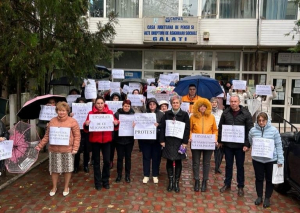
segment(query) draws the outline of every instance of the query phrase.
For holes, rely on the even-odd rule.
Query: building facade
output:
[[[124,69],[126,77],[133,77],[150,78],[157,77],[161,74],[174,72],[179,73],[181,77],[192,75],[206,74],[213,78],[226,82],[235,79],[246,80],[250,90],[254,90],[256,84],[275,85],[278,95],[277,99],[272,102],[272,111],[280,115],[289,121],[300,126],[300,54],[288,52],[288,48],[295,46],[299,40],[298,28],[295,28],[295,23],[299,16],[299,10],[293,1],[287,0],[117,0],[96,0],[91,2],[89,14],[89,26],[91,31],[96,31],[98,21],[106,23],[109,12],[113,11],[119,14],[119,22],[116,26],[117,35],[111,46],[112,53],[121,52],[121,56],[117,59],[113,59],[110,63],[102,62],[108,69]],[[275,115],[272,122],[278,121]]]

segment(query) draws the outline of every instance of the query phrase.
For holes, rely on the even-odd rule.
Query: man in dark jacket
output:
[[[244,175],[244,170],[245,152],[250,148],[250,144],[248,139],[248,135],[249,131],[253,126],[252,117],[250,113],[247,109],[240,105],[240,100],[237,95],[233,95],[230,99],[230,107],[225,110],[222,115],[219,124],[219,128],[218,141],[222,143],[219,144],[224,147],[225,158],[226,162],[226,171],[225,175],[224,186],[220,190],[221,193],[225,191],[230,190],[233,172],[233,163],[235,158],[237,170],[238,193],[239,197],[244,195],[244,190],[243,192],[245,178]],[[238,138],[237,128],[241,133],[245,133],[239,135],[240,140],[236,138]],[[232,134],[228,138],[228,136],[231,128]],[[225,135],[225,128],[227,133]]]

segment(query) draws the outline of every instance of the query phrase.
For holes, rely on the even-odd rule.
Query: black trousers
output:
[[[78,151],[75,155],[74,164],[74,168],[78,168],[80,163],[80,156],[82,152],[83,154],[83,165],[84,167],[88,167],[88,163],[90,159],[90,149],[89,134],[82,131],[81,129],[81,139],[80,146]]]
[[[111,143],[110,156],[110,161],[113,162],[114,158],[115,151],[116,147],[116,142],[114,139]]]
[[[264,178],[266,181],[265,198],[270,198],[272,194],[273,190],[272,177],[273,168],[273,164],[277,163],[276,161],[265,163],[263,163],[253,160],[252,161],[255,173],[255,182],[257,195],[258,197],[262,197],[263,195],[263,186]]]
[[[175,160],[175,179],[179,179],[181,175],[182,167],[182,160]],[[173,161],[168,159],[167,160],[166,167],[169,179],[171,177],[173,177],[173,172],[174,170],[173,165]]]
[[[125,175],[130,175],[131,167],[131,156],[134,144],[135,143],[123,144],[116,143],[117,157],[117,171],[118,175],[122,175],[123,167],[123,160],[125,157]]]
[[[110,142],[108,143],[91,143],[92,147],[92,152],[94,163],[93,167],[94,169],[94,182],[96,187],[100,187],[98,186],[109,184],[110,170]],[[102,151],[103,161],[103,165],[102,172],[101,174],[100,163],[100,150]]]

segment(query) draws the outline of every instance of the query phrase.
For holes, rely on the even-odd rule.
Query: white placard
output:
[[[161,93],[155,93],[154,95],[156,100],[157,100],[158,103],[163,100],[167,101],[168,103],[170,99],[170,95],[169,94]]]
[[[96,83],[94,79],[86,79],[84,80],[85,86],[85,90],[84,88],[85,94],[85,98],[88,99],[96,99],[97,95],[97,92]]]
[[[103,91],[111,89],[110,88],[110,81],[98,81],[98,90],[102,90]]]
[[[89,103],[72,103],[72,113],[74,113],[73,118],[78,122],[80,129],[83,129],[83,125],[87,117],[87,115],[92,109],[92,102],[87,102]]]
[[[110,82],[110,94],[116,93],[120,93],[118,94],[122,93],[120,91],[120,82]]]
[[[140,83],[130,82],[129,85],[130,90],[131,88],[131,92],[136,89],[140,91],[141,84]]]
[[[5,140],[1,142],[0,143],[0,160],[2,160],[7,159],[12,157],[13,141],[14,140]]]
[[[220,121],[220,116],[216,115],[214,115],[217,127],[217,129]]]
[[[296,94],[300,94],[300,88],[293,88],[293,93]]]
[[[89,125],[89,131],[92,132],[97,132],[112,131],[114,130],[114,126],[113,121],[114,120],[113,115],[109,114],[90,114],[89,116],[89,120],[91,121]]]
[[[246,90],[247,81],[239,80],[234,80],[232,81],[233,85],[233,89],[242,90]]]
[[[73,105],[71,104],[75,102],[77,98],[81,97],[81,95],[69,95],[66,97],[68,105],[71,106]]]
[[[182,102],[180,107],[181,109],[182,110],[188,112],[190,107],[190,103],[188,102]]]
[[[128,94],[127,97],[127,99],[131,101],[131,105],[134,106],[143,106],[143,101],[141,100],[144,100],[143,95],[139,95],[135,94],[136,95],[132,94]]]
[[[147,99],[151,98],[155,98],[154,91],[156,90],[156,86],[147,86]]]
[[[229,93],[227,93],[226,100],[226,105],[230,105],[230,97],[231,97]]]
[[[148,77],[147,82],[149,86],[152,82],[155,83],[155,78],[149,78]]]
[[[130,89],[128,85],[124,85],[122,91],[122,92],[126,94],[130,93]]]
[[[300,87],[300,80],[298,79],[296,79],[295,82],[295,87]]]
[[[242,143],[246,142],[245,141],[245,128],[244,126],[236,125],[222,125],[222,134],[221,141],[224,142]]]
[[[49,141],[50,145],[64,145],[68,146],[70,142],[70,134],[71,130],[70,127],[50,127],[49,136]]]
[[[183,122],[170,120],[166,120],[166,125],[165,136],[170,137],[175,137],[181,139],[183,139],[183,137],[185,129],[185,123]]]
[[[119,114],[119,122],[120,120],[118,135],[121,136],[134,136],[134,132],[133,123],[135,118],[134,114],[130,115]]]
[[[39,120],[49,121],[53,118],[57,116],[57,114],[55,110],[56,108],[56,106],[53,106],[41,105],[41,108],[39,116]]]
[[[179,73],[170,73],[172,74],[167,74],[172,77],[172,81],[175,83],[177,81],[179,81]]]
[[[108,105],[109,109],[115,113],[116,113],[119,108],[122,108],[122,103],[124,102],[120,101],[106,101],[105,103]]]
[[[156,139],[157,134],[156,133],[156,126],[154,125],[156,122],[156,114],[154,113],[136,113],[135,115],[134,113],[135,121],[134,119],[135,124],[134,131],[134,139]]]
[[[115,79],[124,79],[125,78],[124,75],[124,70],[118,69],[112,69],[112,77]]]
[[[271,85],[256,85],[256,90],[255,94],[258,95],[264,95],[271,96],[272,94],[272,92]]]
[[[170,75],[162,74],[160,74],[159,81],[159,86],[169,86],[170,82],[172,81],[174,77]]]
[[[271,159],[273,158],[274,148],[274,141],[273,139],[259,138],[253,138],[252,141],[253,139],[252,147],[251,156],[263,157]]]
[[[192,133],[192,136],[191,149],[208,150],[215,150],[215,146],[216,138],[215,134],[198,134]]]
[[[219,97],[223,98],[224,97],[224,93],[222,93],[217,96],[215,97]]]

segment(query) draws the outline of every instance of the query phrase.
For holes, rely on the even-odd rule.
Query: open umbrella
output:
[[[147,85],[147,81],[143,79],[137,78],[127,78],[129,79],[125,79],[121,81],[121,88],[122,86],[122,89],[125,84],[128,85],[130,84],[128,83],[139,83],[143,85],[143,86],[146,85]]]
[[[254,115],[257,110],[261,107],[261,101],[260,101],[256,99],[247,99],[247,103],[248,109],[252,116]]]
[[[66,97],[57,95],[53,95],[49,94],[48,95],[38,96],[26,102],[17,114],[21,119],[34,119],[39,118],[39,114],[41,109],[40,106],[41,105],[46,105],[49,99],[54,99],[57,101],[63,101],[67,102]]]
[[[196,85],[197,91],[197,95],[209,99],[213,97],[215,97],[222,93],[223,93],[223,91],[217,80],[210,78],[198,75],[194,76],[191,76],[183,78],[178,82],[174,90],[178,95],[183,96],[188,94],[189,90],[189,85],[192,84]]]
[[[13,140],[13,144],[12,157],[8,159],[5,160],[5,165],[7,169],[8,172],[13,173],[24,173],[34,164],[38,157],[39,152],[35,149],[36,145],[39,143],[39,139],[40,139],[37,133],[34,134],[36,134],[34,140],[38,139],[35,141],[31,142],[32,135],[30,129],[31,129],[31,125],[20,121],[11,129],[10,134],[10,140]]]

